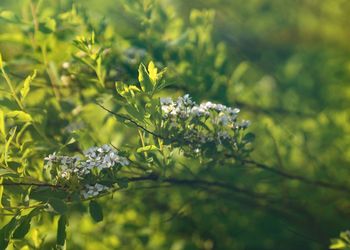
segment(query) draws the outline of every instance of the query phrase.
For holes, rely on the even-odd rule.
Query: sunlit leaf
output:
[[[154,145],[149,145],[147,146],[141,147],[137,149],[138,154],[139,153],[151,151],[158,151],[159,149]]]
[[[29,92],[30,90],[30,85],[33,80],[36,76],[36,70],[35,70],[32,75],[28,76],[25,80],[23,86],[23,87],[20,92],[21,93],[21,97],[22,101],[23,101]]]
[[[140,64],[140,65],[138,69],[138,79],[140,83],[141,87],[142,90],[147,93],[153,91],[153,84],[151,79],[144,64]]]
[[[32,119],[31,115],[23,111],[15,110],[17,111],[12,111],[7,113],[6,116],[6,117],[14,119],[17,121],[22,123],[22,122],[26,123],[24,122],[31,122],[32,120]]]

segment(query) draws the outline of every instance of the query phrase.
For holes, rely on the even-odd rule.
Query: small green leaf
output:
[[[143,91],[148,93],[153,91],[153,84],[151,79],[144,64],[141,63],[138,69],[138,79],[140,83],[141,87],[141,88]]]
[[[6,249],[8,245],[14,230],[17,226],[19,221],[17,215],[15,215],[4,227],[0,229],[0,249]]]
[[[2,201],[3,194],[4,190],[4,186],[2,185],[1,184],[3,183],[3,179],[4,178],[0,177],[0,208],[3,208]]]
[[[158,79],[158,70],[155,66],[152,60],[148,65],[148,68],[149,76],[153,84],[154,86],[155,84]]]
[[[89,203],[89,211],[92,218],[95,222],[99,222],[103,220],[103,211],[101,206],[96,201],[92,200]]]
[[[125,106],[126,111],[132,116],[130,117],[134,117],[136,118],[140,121],[144,121],[144,111],[141,109],[139,110],[135,107],[131,105],[126,105],[128,106]]]
[[[344,249],[346,247],[346,243],[343,240],[339,239],[334,239],[329,247],[331,249]]]
[[[15,110],[17,111],[12,111],[7,113],[6,116],[10,118],[12,118],[19,122],[31,122],[32,120],[32,119],[31,115],[23,111]]]
[[[58,221],[57,234],[56,245],[60,247],[63,247],[65,245],[66,237],[67,218],[65,215],[61,215]]]
[[[14,232],[13,234],[13,238],[15,239],[19,239],[24,238],[25,235],[29,232],[30,228],[31,218],[27,219],[24,219],[20,225],[17,228]]]
[[[11,169],[1,168],[0,169],[0,177],[18,177],[15,172],[10,170]]]
[[[4,137],[6,136],[5,125],[5,118],[4,113],[1,109],[0,111],[0,134]]]
[[[47,22],[39,23],[39,29],[42,33],[47,34],[53,33],[56,29],[56,21],[54,19],[50,18],[49,19],[45,21]]]
[[[32,75],[28,76],[25,80],[23,86],[24,87],[20,90],[21,96],[22,101],[23,101],[29,92],[30,88],[30,85],[32,81],[33,81],[36,76],[36,70],[35,70]]]
[[[29,231],[31,226],[31,222],[32,218],[38,214],[41,210],[41,209],[42,208],[38,207],[36,208],[35,208],[27,215],[21,218],[21,222],[19,226],[16,229],[13,234],[13,238],[16,239],[20,239],[25,237],[25,236]]]
[[[6,10],[4,10],[0,12],[0,19],[2,19],[6,21],[11,22],[18,23],[19,21],[19,19],[14,12]]]
[[[3,68],[3,62],[1,52],[0,55],[0,68]]]
[[[8,134],[10,135],[5,145],[4,151],[4,155],[5,165],[8,166],[7,162],[9,147],[16,133],[17,127],[12,127],[14,128],[11,128]]]
[[[67,206],[65,202],[63,200],[55,198],[50,198],[48,201],[48,202],[57,213],[61,214],[65,214],[67,211]]]
[[[139,153],[151,151],[158,151],[159,149],[154,145],[149,145],[147,146],[141,147],[137,149],[137,153]]]

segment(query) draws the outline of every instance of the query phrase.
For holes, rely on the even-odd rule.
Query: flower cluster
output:
[[[222,104],[218,104],[210,102],[206,102],[199,105],[194,102],[188,94],[180,97],[178,97],[176,101],[169,97],[160,99],[161,106],[163,115],[163,119],[168,129],[171,131],[174,138],[181,138],[188,145],[194,148],[197,153],[205,144],[212,143],[220,145],[226,142],[232,144],[236,143],[235,135],[240,130],[244,130],[249,126],[250,122],[244,120],[239,122],[237,119],[240,111],[238,108],[234,108],[228,107]]]
[[[104,145],[101,147],[94,147],[90,148],[84,152],[84,157],[82,158],[78,156],[59,156],[54,153],[45,158],[46,164],[46,168],[50,168],[52,176],[58,180],[69,180],[75,177],[83,184],[89,177],[98,175],[100,173],[105,170],[129,165],[129,162],[127,158],[119,155],[118,151],[108,145]],[[85,184],[81,194],[84,198],[94,196],[108,189],[107,187],[97,183],[95,185]]]
[[[108,187],[98,183],[94,184],[96,185],[85,185],[85,190],[84,188],[81,192],[81,194],[83,197],[85,199],[98,196],[101,192],[102,193],[110,188]]]

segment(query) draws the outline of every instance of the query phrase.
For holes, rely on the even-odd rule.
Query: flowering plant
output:
[[[344,175],[337,181],[332,179],[334,169],[323,166],[319,172],[313,163],[310,168],[304,163],[331,162],[334,158],[313,156],[308,149],[318,147],[324,152],[324,140],[348,128],[336,125],[346,117],[346,113],[342,113],[332,121],[331,115],[324,115],[298,123],[293,115],[288,127],[280,117],[291,111],[283,109],[300,101],[295,95],[277,97],[274,77],[264,75],[257,79],[261,73],[245,61],[240,63],[231,57],[226,44],[212,39],[215,13],[211,10],[191,10],[188,19],[183,19],[183,13],[176,14],[174,3],[151,0],[113,1],[121,15],[113,15],[111,20],[90,16],[86,9],[65,0],[55,1],[26,0],[22,1],[1,1],[0,16],[1,29],[0,42],[0,249],[86,249],[241,249],[246,248],[271,249],[286,241],[291,242],[300,249],[299,244],[307,239],[325,239],[322,229],[341,213],[347,215],[349,188]],[[300,55],[291,60],[281,72],[295,82],[292,76],[303,72]],[[300,237],[298,243],[282,222],[286,221],[290,227],[313,233],[312,237]],[[320,125],[326,136],[309,146],[309,131]],[[346,140],[337,137],[330,150],[341,151],[346,156]],[[21,4],[22,14],[2,9],[7,4]],[[334,243],[344,247],[348,240],[347,233]],[[334,202],[337,208],[332,210],[322,204]],[[268,226],[273,229],[273,237],[266,235]],[[247,245],[253,235],[255,239],[254,245]],[[345,164],[346,158],[340,158],[336,163]],[[306,79],[311,90],[312,81],[308,75]],[[300,132],[293,129],[298,126],[303,127]],[[292,114],[300,114],[296,107]],[[289,93],[290,84],[284,90]],[[263,159],[261,163],[252,159]],[[267,9],[262,4],[259,9]],[[255,133],[259,135],[255,143]]]

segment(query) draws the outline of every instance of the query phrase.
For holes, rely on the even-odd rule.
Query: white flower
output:
[[[63,62],[62,64],[62,68],[67,69],[70,67],[70,63],[68,62]]]
[[[54,154],[49,154],[49,156],[45,157],[44,160],[48,162],[45,164],[45,168],[50,167],[54,164],[53,163],[57,161],[57,159],[56,152],[52,153]]]
[[[172,98],[168,97],[164,98],[160,98],[160,101],[161,105],[167,105],[172,104],[173,101]]]
[[[109,189],[109,187],[103,185],[98,183],[94,184],[96,185],[85,185],[85,189],[80,192],[80,193],[83,197],[85,199],[97,196],[105,191]]]
[[[84,179],[84,175],[85,176],[91,173],[91,170],[95,168],[101,170],[111,168],[117,166],[125,166],[129,165],[129,161],[124,157],[119,155],[117,150],[108,145],[104,145],[101,147],[92,147],[84,152],[85,159],[82,159],[78,156],[58,156],[54,154],[45,157],[45,160],[48,161],[46,165],[51,168],[54,164],[58,164],[58,175],[62,178],[70,178],[71,174],[76,174],[80,179]]]
[[[235,133],[234,129],[244,129],[250,125],[250,121],[237,122],[237,118],[240,111],[238,108],[233,108],[220,104],[213,103],[209,101],[197,105],[187,93],[184,97],[179,96],[175,101],[171,98],[161,98],[161,107],[163,115],[163,121],[171,131],[176,131],[178,128],[178,134],[175,132],[172,136],[177,139],[180,134],[188,146],[193,148],[193,150],[208,142],[214,142],[218,144],[222,144],[222,140],[229,140],[233,143],[235,143],[234,134]],[[216,132],[218,128],[220,132],[216,133]]]

